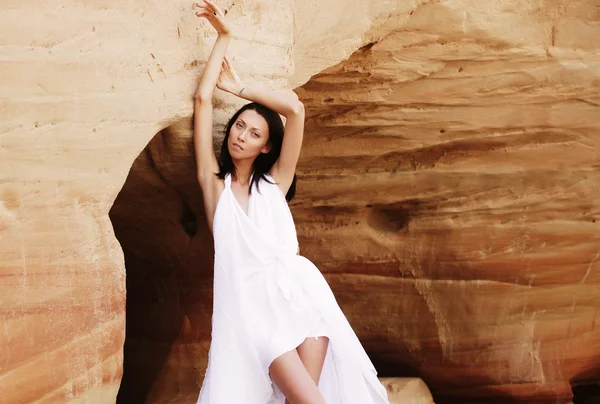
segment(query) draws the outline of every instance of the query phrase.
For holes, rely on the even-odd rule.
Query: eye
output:
[[[236,125],[238,128],[242,128],[242,124],[239,122],[237,122]]]
[[[259,134],[256,132],[251,133],[254,135],[252,136],[259,137]]]

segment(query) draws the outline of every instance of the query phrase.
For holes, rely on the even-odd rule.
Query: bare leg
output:
[[[302,362],[297,350],[295,349],[281,355],[273,361],[269,368],[269,372],[271,379],[279,388],[283,393],[290,404],[326,404],[323,397],[319,391],[316,384]]]
[[[318,385],[326,354],[329,340],[327,337],[321,337],[317,340],[311,337],[312,338],[306,338],[304,342],[296,349],[301,360],[308,373],[317,387]],[[290,404],[290,400],[286,400],[285,404]]]
[[[329,341],[328,337],[320,336],[318,340],[313,337],[305,339],[303,343],[299,346],[297,348],[298,353],[301,360],[316,385],[318,385],[323,366],[327,351]]]

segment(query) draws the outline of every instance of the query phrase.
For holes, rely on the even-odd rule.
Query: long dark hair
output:
[[[268,142],[271,146],[269,153],[261,153],[256,158],[253,165],[254,174],[249,189],[249,195],[255,182],[258,190],[260,178],[272,184],[273,184],[265,175],[272,167],[280,156],[284,133],[284,126],[281,118],[279,114],[260,104],[252,102],[243,106],[232,116],[225,128],[225,134],[219,158],[219,164],[220,172],[216,175],[223,180],[228,173],[235,173],[235,167],[228,149],[228,140],[231,128],[237,120],[240,114],[247,110],[254,110],[265,119],[268,125],[269,138]],[[288,202],[294,198],[296,189],[296,175],[294,174],[292,183],[285,197]]]

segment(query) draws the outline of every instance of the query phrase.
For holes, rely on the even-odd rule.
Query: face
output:
[[[269,139],[268,125],[265,119],[254,110],[244,110],[238,117],[230,129],[230,133],[228,139],[228,149],[231,156],[235,159],[255,158],[261,153],[268,153],[271,146],[267,144]]]

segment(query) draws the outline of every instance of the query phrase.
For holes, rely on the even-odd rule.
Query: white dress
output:
[[[379,381],[375,369],[339,306],[328,284],[316,266],[306,258],[297,254],[298,244],[295,225],[285,197],[278,186],[261,179],[258,191],[255,185],[251,192],[247,216],[237,201],[231,189],[231,174],[225,177],[225,187],[217,204],[213,224],[213,232],[215,245],[214,290],[211,343],[207,368],[197,404],[284,404],[285,397],[269,377],[269,365],[278,356],[297,347],[308,337],[327,336],[330,341],[318,386],[328,404],[389,404],[386,390]],[[274,181],[267,173],[269,180]]]

